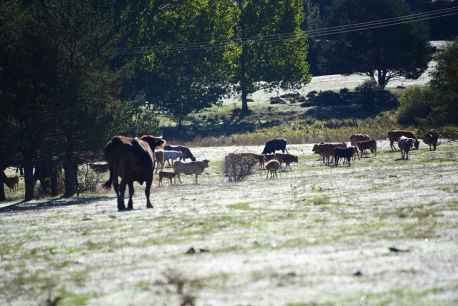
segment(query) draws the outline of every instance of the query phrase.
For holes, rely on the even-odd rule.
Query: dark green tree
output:
[[[435,124],[458,124],[458,40],[456,40],[437,56],[437,67],[431,82],[431,87],[434,93],[435,99],[432,100],[432,115]]]
[[[242,114],[249,112],[247,95],[261,88],[271,89],[279,86],[286,89],[300,88],[310,80],[307,58],[307,38],[301,33],[301,26],[303,22],[303,1],[291,0],[274,1],[270,0],[257,1],[245,0],[236,0],[239,11],[239,15],[236,30],[238,45],[237,51],[238,61],[235,71],[234,80],[236,90],[241,93],[242,103]]]
[[[144,68],[137,75],[144,92],[146,101],[161,111],[177,119],[178,125],[181,125],[186,115],[194,111],[198,111],[215,103],[227,92],[227,69],[229,53],[225,45],[220,45],[220,41],[225,41],[231,35],[234,10],[231,0],[219,1],[203,1],[191,0],[176,4],[152,15],[146,14],[142,22],[141,42],[152,47],[147,53],[141,63]]]
[[[332,44],[333,53],[329,55],[333,60],[331,64],[335,72],[344,73],[362,72],[375,79],[381,88],[385,87],[391,79],[401,76],[408,78],[418,78],[425,70],[432,55],[432,49],[429,44],[428,37],[428,31],[426,25],[418,23],[400,24],[395,26],[378,29],[367,29],[336,36]],[[332,9],[333,14],[330,18],[330,25],[336,26],[371,21],[379,19],[397,17],[409,14],[410,10],[403,0],[388,0],[384,1],[370,0],[366,1],[352,0],[337,0]]]

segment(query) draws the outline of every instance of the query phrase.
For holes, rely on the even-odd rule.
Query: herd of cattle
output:
[[[167,145],[163,138],[146,135],[139,138],[133,138],[122,136],[115,136],[105,145],[104,154],[107,164],[102,169],[109,169],[109,179],[104,185],[108,190],[112,185],[117,195],[119,210],[132,209],[132,198],[134,191],[133,182],[146,183],[145,193],[148,209],[153,207],[150,200],[150,191],[153,180],[153,172],[159,173],[159,187],[164,179],[168,179],[171,185],[176,183],[176,178],[182,184],[181,175],[194,175],[196,185],[199,177],[209,165],[209,160],[197,160],[188,147]],[[251,172],[254,166],[258,164],[260,169],[265,169],[267,174],[266,178],[274,178],[283,165],[288,169],[292,163],[298,163],[298,157],[289,153],[287,149],[287,140],[279,138],[267,141],[261,154],[249,153],[230,153],[225,157],[224,168],[224,174],[232,181],[238,181]],[[324,164],[338,166],[341,160],[351,166],[351,161],[361,157],[369,151],[375,155],[377,154],[377,141],[366,134],[355,134],[350,137],[350,146],[345,143],[320,143],[314,145],[312,151],[319,156]],[[396,151],[395,142],[401,151],[401,159],[409,159],[409,152],[414,148],[419,149],[419,141],[415,134],[409,131],[399,130],[394,130],[387,133],[391,149]],[[436,131],[432,130],[424,135],[423,140],[432,150],[436,150],[439,135]],[[10,189],[16,189],[19,181],[18,177],[7,177],[3,175],[3,180]],[[129,190],[129,199],[127,209],[124,204],[124,197],[127,186]],[[170,167],[169,171],[165,169],[166,165]]]

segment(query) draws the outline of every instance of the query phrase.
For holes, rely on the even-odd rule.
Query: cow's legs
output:
[[[126,209],[125,205],[124,204],[124,200],[126,185],[126,180],[123,178],[122,177],[118,191],[118,210],[121,211]]]
[[[152,184],[152,179],[148,181],[146,181],[145,192],[145,194],[147,202],[146,208],[153,208],[153,205],[151,204],[150,197],[150,192]]]
[[[127,208],[128,210],[132,210],[133,208],[133,202],[132,198],[134,194],[134,190],[133,183],[132,181],[128,183],[129,193],[128,207]]]

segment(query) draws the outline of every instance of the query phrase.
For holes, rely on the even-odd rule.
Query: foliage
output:
[[[362,72],[373,78],[381,88],[385,87],[391,79],[400,76],[408,78],[417,78],[424,72],[431,57],[432,51],[428,41],[428,31],[425,25],[416,23],[400,24],[393,27],[360,31],[340,35],[330,42],[332,53],[328,55],[331,61],[332,70],[342,73]],[[391,18],[407,15],[411,12],[402,0],[372,1],[346,0],[337,0],[333,5],[330,25],[334,26],[364,22],[386,18]]]
[[[400,107],[398,111],[399,121],[401,124],[410,125],[414,125],[424,123],[431,111],[431,106],[432,92],[429,87],[421,88],[423,87],[410,87],[403,92],[400,98]]]
[[[145,29],[155,28],[155,32],[146,32],[142,33],[141,41],[146,43],[153,41],[155,45],[145,58],[145,68],[140,75],[140,80],[146,95],[146,100],[157,107],[162,111],[176,118],[180,126],[183,118],[188,114],[194,111],[198,111],[217,102],[219,98],[227,93],[225,82],[227,67],[230,56],[225,48],[217,50],[216,45],[230,35],[235,12],[231,1],[202,1],[194,0],[180,3],[173,7],[158,13],[157,18],[146,15],[141,21]],[[202,46],[195,43],[201,41],[211,41],[210,45]],[[196,44],[196,48],[192,48]]]
[[[432,114],[435,124],[458,124],[458,40],[456,40],[451,44],[442,52],[437,56],[437,67],[432,77],[431,86],[434,93],[434,97],[432,107]]]
[[[239,43],[237,50],[238,60],[233,81],[236,90],[242,94],[242,113],[248,113],[247,95],[261,88],[271,89],[278,86],[291,89],[298,88],[309,82],[310,78],[306,56],[308,48],[307,39],[304,35],[299,35],[303,21],[303,2],[296,0],[268,0],[264,1],[238,0],[239,16],[236,29]],[[280,35],[285,33],[295,33],[287,39],[275,39],[276,35]]]

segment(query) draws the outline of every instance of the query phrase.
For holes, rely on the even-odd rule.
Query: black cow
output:
[[[284,153],[289,151],[286,149],[287,141],[286,139],[273,139],[271,140],[270,140],[265,143],[265,146],[262,152],[262,154],[272,154],[276,152],[277,150],[281,150],[283,154]]]
[[[165,151],[178,151],[182,152],[183,156],[179,159],[186,161],[188,158],[192,160],[192,161],[196,161],[196,159],[188,147],[182,146],[181,145],[175,146],[171,145],[167,145],[163,147]]]
[[[357,152],[355,147],[350,147],[348,148],[335,148],[334,158],[335,162],[335,166],[338,166],[339,160],[340,158],[344,158],[347,160],[348,164],[348,166],[351,166],[351,160],[355,153]]]

